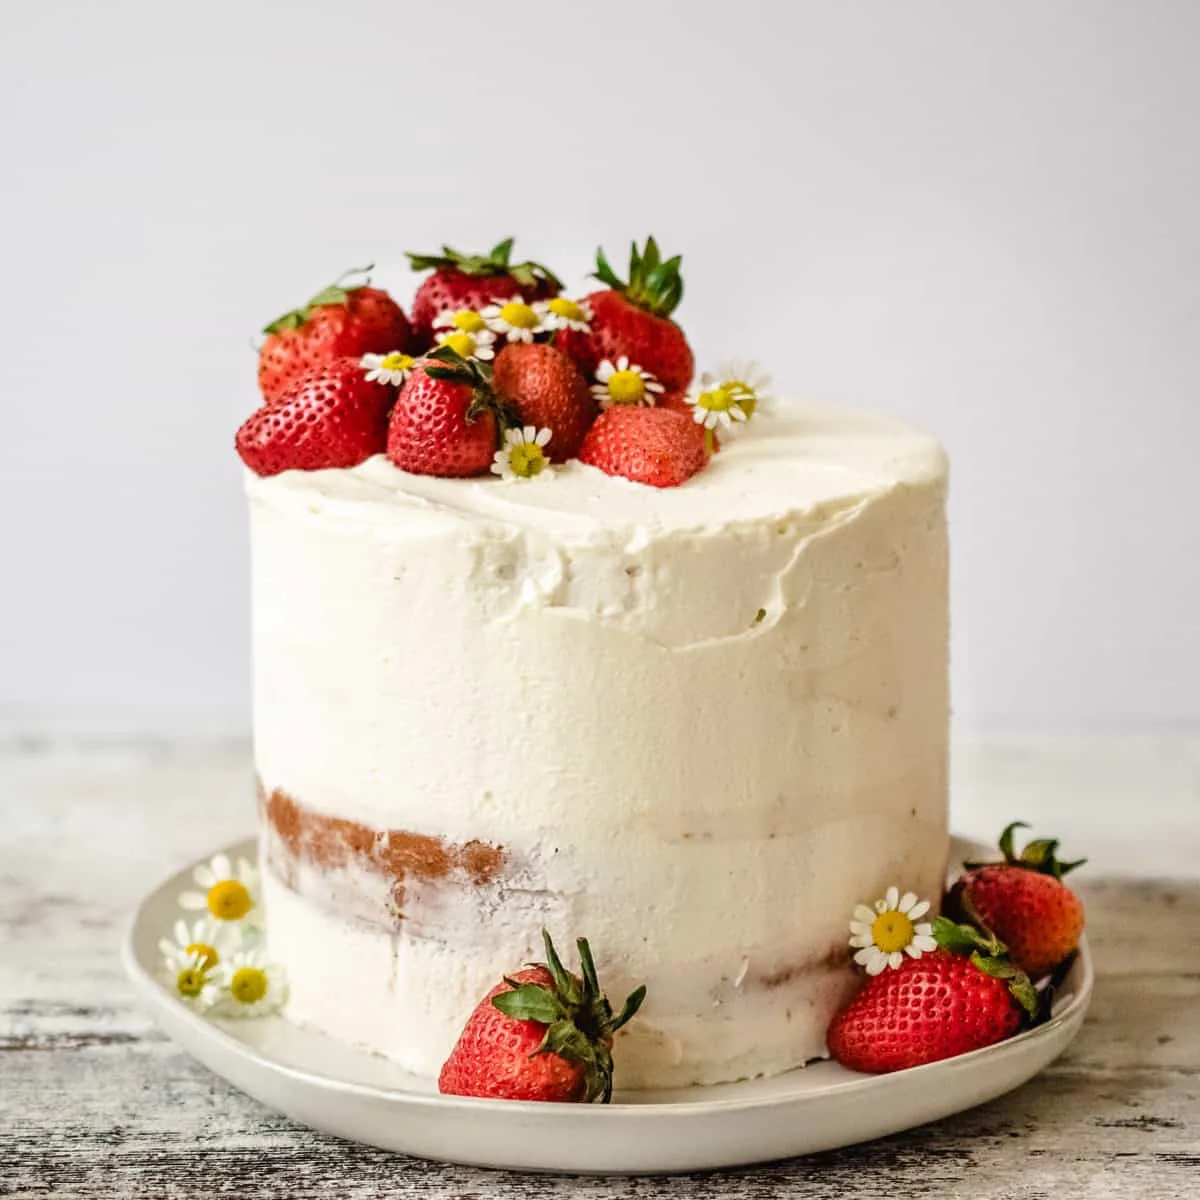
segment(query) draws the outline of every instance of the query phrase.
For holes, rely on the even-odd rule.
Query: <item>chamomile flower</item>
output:
[[[158,947],[163,956],[166,969],[171,972],[179,972],[186,964],[198,959],[205,971],[210,971],[219,964],[228,944],[227,929],[210,916],[204,916],[190,923],[180,918],[173,926],[171,938],[164,937],[159,940]]]
[[[200,890],[184,891],[179,898],[180,906],[189,911],[207,911],[216,921],[237,921],[247,916],[257,904],[258,873],[248,860],[239,857],[236,867],[224,853],[213,856],[209,863],[198,865],[193,872],[193,878]]]
[[[283,968],[268,959],[263,951],[256,949],[238,951],[218,969],[220,1015],[235,1017],[255,1017],[268,1015],[279,1010],[286,998],[286,983]]]
[[[451,347],[462,359],[474,358],[483,361],[491,360],[495,353],[494,349],[495,335],[485,328],[477,331],[469,331],[458,328],[453,328],[438,335],[438,344]]]
[[[732,359],[718,365],[714,375],[723,387],[739,395],[738,403],[748,418],[760,413],[770,405],[772,398],[767,392],[772,382],[771,377],[759,363],[747,359]]]
[[[438,314],[433,323],[434,329],[450,329],[472,334],[477,334],[487,330],[487,323],[481,313],[472,309],[448,309]]]
[[[535,334],[543,331],[543,317],[522,296],[517,295],[503,304],[491,304],[480,310],[480,315],[493,333],[510,341],[532,342]]]
[[[654,374],[631,362],[627,356],[620,356],[614,363],[606,358],[599,364],[591,391],[604,409],[614,405],[653,406],[664,388],[657,380]]]
[[[549,330],[569,329],[581,332],[589,332],[592,310],[587,300],[575,301],[563,296],[557,296],[550,299],[536,302],[531,306],[541,319],[543,328]]]
[[[405,382],[416,361],[413,356],[397,351],[382,355],[370,353],[362,355],[358,364],[367,370],[366,380],[370,382],[380,382],[399,387]]]
[[[744,393],[732,384],[725,384],[706,374],[701,376],[699,382],[690,389],[687,396],[688,403],[693,406],[693,416],[696,423],[709,430],[720,428],[728,429],[735,423],[745,422],[749,415],[742,406],[743,398],[750,399],[749,393]]]
[[[551,479],[553,473],[544,449],[553,434],[549,428],[536,429],[533,425],[520,428],[510,428],[506,431],[503,447],[496,452],[491,470],[507,482]]]
[[[862,904],[856,907],[850,926],[851,934],[850,945],[856,948],[854,961],[865,968],[868,975],[877,975],[889,968],[899,968],[906,955],[914,959],[937,948],[930,923],[919,920],[929,912],[930,903],[909,892],[901,895],[897,887],[891,886],[882,899],[876,901],[873,908]]]
[[[213,1007],[219,1000],[220,990],[214,979],[214,972],[206,966],[202,954],[196,953],[167,967],[167,978],[181,1002],[197,1011],[202,1011]]]

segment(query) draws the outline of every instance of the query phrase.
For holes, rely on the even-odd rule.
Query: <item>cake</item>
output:
[[[289,1018],[434,1078],[474,1005],[500,977],[541,954],[543,928],[564,945],[585,934],[614,994],[645,983],[648,999],[614,1050],[618,1088],[666,1088],[776,1074],[825,1056],[828,1021],[855,988],[846,923],[855,905],[899,880],[922,895],[938,895],[947,864],[947,635],[946,458],[936,442],[887,417],[778,399],[732,436],[709,437],[702,468],[679,486],[649,486],[574,457],[555,464],[552,482],[447,476],[402,469],[380,443],[353,463],[247,473],[252,533],[254,736],[260,807],[262,891],[271,955],[287,973]]]

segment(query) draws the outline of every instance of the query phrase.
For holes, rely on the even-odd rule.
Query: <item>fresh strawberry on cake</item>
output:
[[[355,275],[365,275],[368,269],[348,271],[335,282],[319,291],[302,307],[285,313],[264,328],[265,339],[259,350],[258,383],[265,403],[274,403],[294,381],[313,367],[334,358],[406,352],[410,338],[410,325],[401,307],[385,291],[369,286],[369,275],[359,283],[346,282]]]
[[[507,316],[532,325],[539,323],[531,304],[558,295],[562,282],[544,265],[531,261],[511,263],[514,238],[507,238],[492,248],[487,254],[467,255],[444,245],[439,253],[408,252],[407,256],[413,270],[433,272],[420,284],[411,306],[414,339],[418,347],[425,348],[433,344],[439,317],[448,321],[458,312],[477,314],[490,306],[509,309]]]
[[[631,370],[660,385],[661,397],[657,403],[679,408],[694,373],[694,355],[682,330],[671,318],[683,295],[680,255],[663,260],[655,238],[649,237],[642,249],[634,242],[631,247],[627,280],[619,278],[601,249],[597,251],[595,278],[607,286],[591,294],[583,301],[590,316],[587,330],[564,328],[555,335],[555,345],[575,360],[587,378],[600,380],[617,370]]]

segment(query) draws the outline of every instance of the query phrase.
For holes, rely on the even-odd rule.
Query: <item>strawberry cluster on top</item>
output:
[[[679,486],[703,468],[717,448],[716,432],[754,416],[768,380],[750,363],[738,363],[694,382],[694,358],[685,336],[672,317],[683,293],[679,256],[664,259],[653,237],[631,248],[628,279],[620,279],[600,250],[595,277],[606,286],[577,301],[562,295],[562,281],[541,263],[511,261],[513,239],[505,239],[486,255],[466,256],[444,246],[441,255],[408,254],[413,269],[431,271],[414,296],[409,317],[390,295],[350,273],[265,328],[257,376],[264,403],[237,432],[237,452],[250,469],[263,477],[291,469],[347,468],[384,452],[397,467],[413,473],[454,477],[492,474],[514,481],[550,478],[553,464],[574,458],[610,474],[655,487]]]

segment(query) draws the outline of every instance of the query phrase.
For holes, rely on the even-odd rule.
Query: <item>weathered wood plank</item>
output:
[[[980,1109],[867,1146],[759,1168],[672,1179],[568,1179],[508,1175],[406,1160],[316,1135],[264,1110],[177,1051],[134,1005],[115,954],[120,931],[136,899],[166,872],[249,829],[253,805],[245,746],[219,748],[123,747],[0,755],[0,787],[8,819],[0,828],[0,1195],[66,1197],[247,1195],[364,1197],[422,1195],[451,1197],[622,1196],[965,1196],[1104,1200],[1108,1197],[1192,1198],[1200,1192],[1200,973],[1191,957],[1200,927],[1200,822],[1192,830],[1173,808],[1174,862],[1194,866],[1187,878],[1082,878],[1100,981],[1091,1014],[1078,1041],[1061,1061],[1021,1090]],[[1003,796],[1008,776],[1026,790],[1038,767],[1027,752],[979,789],[999,813],[1023,811]],[[1191,752],[1168,763],[1176,798],[1198,777]],[[1089,854],[1087,813],[1072,828],[1055,825],[1076,851]],[[1150,862],[1151,827],[1130,857]],[[1058,759],[1049,777],[1065,786],[1069,774]]]

